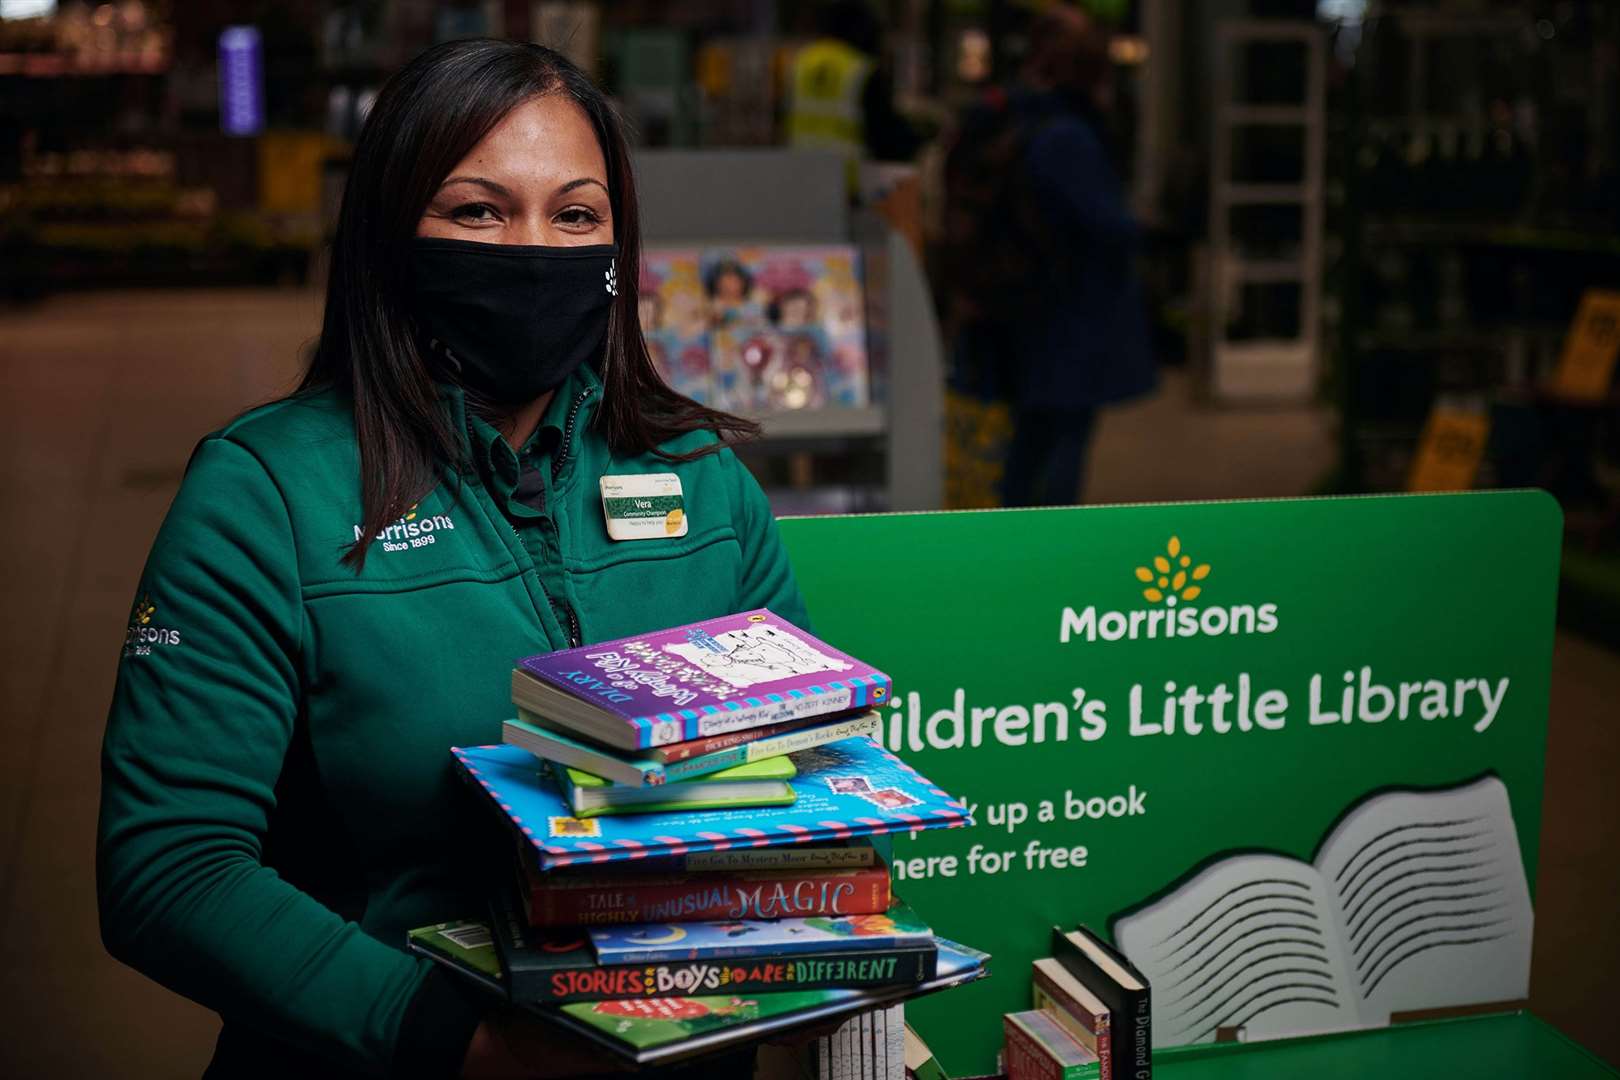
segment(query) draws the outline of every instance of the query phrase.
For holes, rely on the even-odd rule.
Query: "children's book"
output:
[[[711,851],[822,843],[891,832],[967,826],[973,822],[964,805],[869,739],[853,738],[791,755],[799,775],[789,782],[797,796],[793,805],[766,812],[743,809],[578,818],[555,782],[530,753],[512,745],[451,749],[459,767],[532,848],[542,869]]]
[[[570,927],[661,922],[690,922],[745,918],[862,915],[886,912],[891,903],[889,867],[880,863],[861,868],[761,870],[664,874],[626,873],[614,868],[602,873],[558,871],[543,875],[524,868],[519,880],[530,925],[542,927]]]
[[[1391,1013],[1520,1000],[1528,996],[1533,913],[1506,785],[1489,776],[1449,790],[1383,790],[1352,806],[1323,840],[1312,863],[1270,853],[1244,853],[1218,859],[1156,899],[1113,921],[1114,941],[1155,990],[1154,1042],[1164,1046],[1212,1041],[1223,1027],[1248,1040],[1389,1024]],[[1115,1012],[1115,1054],[1124,1054],[1120,1033],[1130,1021]],[[1239,976],[1248,992],[1229,994]]]
[[[884,913],[864,915],[822,916],[770,919],[744,919],[691,923],[655,923],[592,928],[588,933],[600,963],[617,963],[652,962],[663,960],[785,956],[837,947],[852,950],[892,948],[929,939],[933,933],[901,900],[895,899]]]
[[[718,874],[763,871],[857,869],[879,865],[882,861],[867,838],[773,847],[694,852],[645,858],[626,863],[617,863],[612,868],[613,875],[622,878],[646,875],[695,874]],[[569,869],[545,871],[540,868],[535,852],[525,839],[519,845],[521,871],[532,889],[545,881],[564,881],[571,876],[594,875],[595,871],[590,865]]]
[[[512,674],[512,698],[515,705],[544,717],[550,727],[560,726],[599,743],[630,751],[883,704],[889,699],[890,681],[886,674],[841,652],[762,608],[650,633],[524,658]]]
[[[655,1064],[767,1037],[794,1028],[823,1023],[889,1003],[963,985],[985,975],[987,955],[936,937],[938,956],[936,977],[916,986],[866,989],[837,989],[750,995],[742,994],[569,1004],[558,1010],[569,1027],[642,1064]]]
[[[449,963],[465,976],[497,994],[506,995],[507,991],[502,967],[495,946],[490,924],[471,920],[455,920],[414,929],[408,932],[408,945],[411,950]]]
[[[1097,1055],[1078,1041],[1049,1015],[1041,1010],[1033,1010],[1004,1015],[1004,1055],[1007,1080],[1077,1080],[1085,1074],[1084,1066],[1098,1061]]]
[[[729,747],[667,763],[652,756],[627,756],[550,729],[543,718],[522,708],[518,719],[503,724],[503,742],[524,747],[539,758],[567,765],[618,785],[641,787],[675,783],[699,777],[716,778],[716,773],[858,735],[875,737],[882,731],[880,714],[866,710],[833,722],[801,721],[785,726],[789,730],[777,731],[778,725],[755,730],[768,734],[761,738],[743,740]]]
[[[628,1061],[643,1065],[655,1065],[760,1040],[797,1028],[822,1024],[846,1015],[970,983],[987,974],[988,954],[935,937],[936,969],[933,977],[911,985],[688,996],[666,996],[524,1006],[537,1016],[584,1037]],[[492,979],[483,966],[477,966],[460,950],[442,947],[443,940],[423,930],[410,935],[408,948],[500,995],[505,992],[500,979]]]
[[[791,805],[797,797],[789,781],[796,773],[791,757],[781,756],[736,766],[684,782],[650,787],[617,785],[595,775],[555,762],[549,763],[575,816],[582,819],[615,814],[674,812]]]
[[[1056,959],[1048,957],[1034,960],[1032,975],[1032,991],[1036,1009],[1046,1011],[1078,1041],[1097,1056],[1100,1080],[1113,1080],[1112,1034],[1112,1015],[1107,1005]]]
[[[881,950],[845,948],[836,943],[818,952],[790,956],[716,960],[677,960],[653,963],[599,964],[585,932],[579,929],[539,929],[528,926],[514,898],[502,893],[492,900],[492,922],[500,967],[510,999],[517,1004],[647,998],[672,995],[770,992],[807,989],[912,986],[935,976],[937,953],[932,937]]]

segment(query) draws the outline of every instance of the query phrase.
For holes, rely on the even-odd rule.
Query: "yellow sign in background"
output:
[[[1564,397],[1590,400],[1603,398],[1609,391],[1617,358],[1620,354],[1620,292],[1587,289],[1583,297],[1550,385],[1552,392]]]

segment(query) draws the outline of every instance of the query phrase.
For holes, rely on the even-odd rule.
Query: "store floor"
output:
[[[244,407],[288,389],[320,315],[317,298],[301,292],[101,294],[60,299],[24,313],[0,313],[0,548],[6,617],[0,621],[0,983],[0,1077],[109,1076],[135,1080],[199,1075],[216,1029],[213,1016],[113,962],[101,949],[95,912],[93,858],[99,741],[139,568],[197,437]],[[1620,698],[1620,656],[1569,635],[1560,635],[1555,655],[1551,734],[1539,885],[1533,1005],[1542,1015],[1611,1060],[1620,1060],[1620,1028],[1613,1024],[1620,945],[1614,898],[1620,895],[1620,786],[1612,779],[1620,748],[1613,703]],[[1333,460],[1322,416],[1307,410],[1207,411],[1190,405],[1183,382],[1171,378],[1159,398],[1108,414],[1094,451],[1090,483],[1094,502],[1298,494],[1310,490]]]

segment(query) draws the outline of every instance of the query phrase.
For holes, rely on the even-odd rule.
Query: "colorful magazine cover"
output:
[[[890,832],[967,826],[973,822],[964,805],[869,739],[857,737],[791,755],[799,773],[791,782],[797,797],[793,806],[765,812],[752,808],[580,819],[573,816],[549,771],[521,747],[506,745],[451,749],[460,767],[534,849],[542,869],[734,848],[825,842]]]
[[[526,674],[622,720],[630,729],[626,738],[643,748],[885,703],[889,698],[891,680],[885,673],[830,646],[763,608],[648,633],[524,658],[513,678]]]
[[[680,393],[704,404],[712,403],[707,303],[699,273],[700,255],[696,249],[653,249],[642,252],[638,294],[638,311],[641,328],[653,362],[667,384]]]
[[[885,913],[679,923],[649,923],[598,927],[588,932],[599,962],[603,964],[782,956],[825,950],[833,946],[851,950],[896,948],[930,939],[931,931],[906,904],[896,899]]]
[[[719,407],[753,413],[837,405],[862,406],[870,403],[863,292],[858,253],[848,245],[806,247],[752,247],[707,249],[701,256],[700,274],[709,309],[711,387]]]

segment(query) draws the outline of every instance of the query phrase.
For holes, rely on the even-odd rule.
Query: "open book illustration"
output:
[[[1506,785],[1488,777],[1450,790],[1380,791],[1347,813],[1320,846],[1312,865],[1281,855],[1246,853],[1218,860],[1155,902],[1114,920],[1113,938],[1133,963],[1147,975],[1153,988],[1154,1044],[1167,1046],[1214,1041],[1219,1029],[1235,1029],[1238,1039],[1254,1040],[1389,1024],[1392,1013],[1523,999],[1528,995],[1533,914]]]

